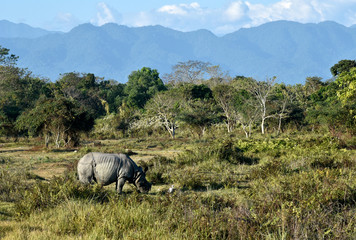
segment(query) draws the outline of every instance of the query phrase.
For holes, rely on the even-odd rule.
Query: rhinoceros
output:
[[[79,160],[77,168],[79,179],[79,181],[85,184],[89,184],[95,182],[104,186],[116,182],[116,188],[117,192],[121,193],[124,185],[126,181],[135,185],[139,192],[147,193],[151,188],[151,184],[146,180],[145,175],[147,168],[144,170],[140,167],[128,156],[124,154],[101,153],[97,152],[93,152],[85,155]]]

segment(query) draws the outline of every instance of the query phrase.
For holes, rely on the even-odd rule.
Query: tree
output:
[[[260,110],[259,112],[258,103],[256,99],[250,92],[245,89],[238,89],[238,90],[234,98],[234,107],[237,115],[236,117],[238,121],[241,125],[247,139],[251,136],[252,132],[252,127],[253,125],[256,121],[259,116]]]
[[[13,54],[9,55],[10,50],[6,48],[1,47],[1,44],[0,46],[0,65],[5,66],[14,66],[16,63],[19,57]]]
[[[172,67],[172,73],[164,75],[165,83],[174,86],[176,86],[182,83],[195,83],[193,84],[201,83],[204,78],[204,76],[210,64],[206,62],[189,60],[190,61],[184,62],[180,62]]]
[[[212,99],[193,99],[186,102],[182,111],[180,115],[180,120],[191,126],[194,131],[198,134],[199,138],[203,136],[208,126],[218,121],[218,116],[216,106]]]
[[[278,120],[278,124],[277,133],[278,134],[281,132],[282,128],[282,120],[288,118],[292,110],[291,107],[291,103],[294,101],[295,97],[292,90],[290,86],[286,86],[283,84],[276,84],[276,86],[274,94],[274,100],[276,107],[276,112],[275,114]]]
[[[209,77],[209,79],[204,82],[211,88],[211,89],[221,84],[225,84],[229,83],[232,79],[228,73],[229,72],[224,72],[219,65],[214,65],[212,66],[208,66],[206,70],[207,73]]]
[[[315,76],[313,77],[307,77],[304,86],[305,90],[307,95],[309,96],[320,89],[323,86],[325,86],[325,83],[321,82],[322,78]]]
[[[55,83],[55,87],[54,94],[63,96],[66,98],[72,99],[78,102],[81,106],[85,108],[88,113],[92,115],[93,118],[97,118],[104,115],[110,110],[105,108],[107,103],[105,99],[100,98],[99,84],[97,84],[97,77],[93,74],[81,74],[74,72],[69,73],[63,74],[61,78]]]
[[[204,133],[207,126],[216,121],[217,117],[217,112],[216,105],[213,98],[212,90],[205,84],[182,83],[170,89],[164,96],[160,96],[161,107],[164,108],[165,114],[170,114],[170,124],[172,124],[174,118],[174,125],[171,125],[171,128],[176,125],[177,119],[189,126],[201,137]],[[163,103],[163,101],[167,101],[167,103]]]
[[[23,113],[18,119],[16,123],[18,129],[28,131],[29,135],[35,136],[41,134],[45,137],[45,144],[47,148],[48,146],[50,138],[53,137],[57,148],[61,147],[61,141],[66,146],[79,144],[79,132],[89,131],[93,126],[94,122],[94,118],[91,117],[89,113],[76,102],[73,100],[60,96],[53,98],[49,98],[42,96],[36,103],[35,107]]]
[[[167,90],[159,76],[159,74],[156,69],[153,69],[145,67],[140,70],[135,71],[130,74],[128,78],[128,81],[124,89],[124,92],[127,96],[125,100],[128,106],[131,107],[138,108],[142,109],[148,100],[155,94],[160,91]]]
[[[336,83],[338,85],[338,89],[336,93],[339,100],[344,108],[348,111],[348,115],[344,117],[349,119],[348,123],[352,123],[349,127],[354,131],[352,132],[356,132],[355,126],[356,120],[356,67],[351,69],[347,72],[344,72],[337,76]]]
[[[45,94],[48,92],[47,85],[47,81],[37,77],[33,77],[31,72],[25,69],[16,67],[17,56],[12,55],[8,56],[9,50],[0,47],[0,135],[13,136],[17,137],[20,133],[13,127],[17,117],[24,111],[29,108],[33,107],[36,101],[41,94]]]
[[[125,96],[124,91],[125,84],[119,83],[117,81],[111,80],[107,80],[105,81],[101,81],[99,84],[99,97],[107,102],[109,106],[109,109],[108,109],[110,113],[114,113],[118,112],[119,108],[122,104]]]
[[[309,106],[307,110],[306,118],[308,122],[314,125],[324,126],[328,127],[329,131],[336,137],[340,137],[343,133],[347,132],[352,134],[356,134],[356,114],[355,116],[356,109],[356,68],[351,66],[356,62],[349,60],[343,60],[334,65],[331,71],[334,71],[336,78],[332,81],[328,82],[317,91],[310,96]]]
[[[179,119],[182,106],[181,101],[182,101],[182,97],[176,89],[172,89],[167,91],[157,93],[153,98],[149,100],[145,107],[147,114],[152,117],[152,116],[159,117],[160,121],[165,128],[170,134],[171,138],[175,138],[176,131],[177,127],[177,120]]]
[[[265,135],[265,123],[268,118],[271,118],[275,116],[270,112],[269,106],[269,102],[271,94],[272,94],[275,87],[275,83],[276,77],[272,77],[274,78],[267,78],[266,81],[257,81],[251,78],[248,78],[243,81],[245,81],[246,89],[256,100],[258,104],[258,108],[260,112],[261,124],[260,123],[261,129],[261,133]]]
[[[237,91],[233,86],[226,84],[221,84],[216,86],[213,90],[213,95],[216,102],[222,109],[224,113],[225,119],[226,117],[227,128],[228,132],[231,132],[236,124],[239,118],[238,116],[238,112],[236,107],[235,102]]]
[[[333,76],[335,77],[342,73],[343,72],[347,72],[351,69],[355,67],[356,67],[356,60],[342,60],[330,68],[330,70]]]

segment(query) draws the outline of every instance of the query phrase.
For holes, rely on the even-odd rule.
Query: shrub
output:
[[[4,169],[0,169],[0,201],[13,202],[17,201],[22,198],[21,197],[21,193],[27,189],[30,185],[27,179],[31,179],[31,176],[24,171],[9,171]]]
[[[147,166],[149,167],[149,171],[147,173],[147,178],[151,183],[156,184],[165,184],[169,183],[170,177],[169,178],[170,172],[171,171],[172,171],[174,161],[165,157],[159,156],[155,156],[154,158],[150,159],[147,163],[143,162],[139,162],[139,165],[143,167]]]
[[[63,177],[56,177],[48,182],[42,181],[36,181],[31,188],[27,189],[22,192],[22,196],[20,200],[15,203],[15,211],[19,216],[32,214],[33,210],[50,208],[55,206],[64,200],[69,199],[90,199],[99,202],[107,201],[109,192],[103,189],[98,185],[88,185],[88,186],[80,184],[75,178],[75,174],[71,174]]]

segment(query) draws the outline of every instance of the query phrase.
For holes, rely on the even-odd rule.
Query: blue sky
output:
[[[316,23],[329,20],[348,26],[356,24],[356,0],[236,0],[120,0],[24,0],[1,0],[0,18],[17,23],[24,23],[49,30],[67,31],[80,24],[89,22],[99,26],[111,22],[134,27],[152,25],[160,25],[182,31],[191,31],[199,29],[207,29],[218,35],[221,35],[235,31],[242,27],[251,27],[260,25],[267,22],[279,20],[287,20],[305,23]]]

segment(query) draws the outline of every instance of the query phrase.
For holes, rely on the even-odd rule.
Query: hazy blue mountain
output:
[[[32,39],[37,38],[51,33],[53,32],[48,31],[38,28],[34,28],[26,24],[21,23],[19,24],[13,23],[6,20],[0,20],[0,38],[27,38]]]
[[[171,67],[181,61],[195,60],[206,61],[219,65],[233,76],[238,75],[250,76],[262,80],[268,77],[277,76],[280,81],[291,84],[304,82],[307,76],[319,76],[325,79],[332,77],[329,68],[342,59],[356,59],[356,28],[343,26],[334,22],[325,22],[318,24],[302,24],[294,22],[282,21],[268,23],[254,28],[242,29],[233,33],[218,37],[206,30],[201,30],[190,32],[182,32],[159,26],[132,28],[115,24],[108,24],[98,27],[88,24],[83,24],[66,33],[56,33],[7,22],[0,21],[0,45],[10,49],[12,53],[20,57],[19,66],[28,68],[35,74],[48,77],[55,81],[60,74],[73,71],[86,73],[90,72],[107,79],[113,79],[123,82],[127,82],[127,76],[133,71],[146,66],[156,69],[162,74],[171,72]],[[24,27],[23,33],[17,32],[19,27]],[[2,28],[3,24],[7,26],[7,30],[3,32]]]

